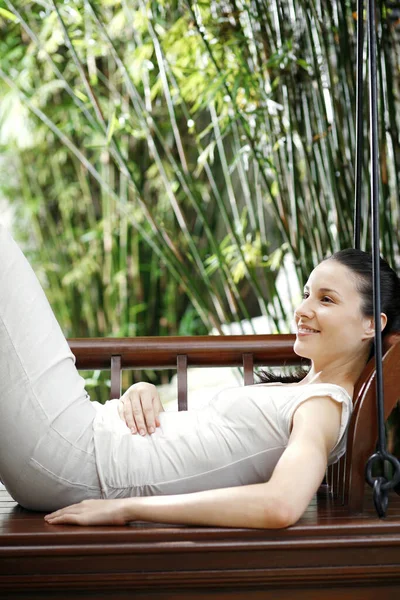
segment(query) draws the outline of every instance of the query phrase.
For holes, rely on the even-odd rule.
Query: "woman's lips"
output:
[[[316,334],[320,333],[320,332],[316,330],[313,330],[306,328],[302,329],[300,329],[297,331],[297,335],[302,337]]]

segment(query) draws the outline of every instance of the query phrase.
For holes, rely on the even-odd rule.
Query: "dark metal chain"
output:
[[[368,38],[369,72],[370,131],[371,206],[372,228],[374,313],[375,325],[376,390],[378,425],[378,449],[367,461],[365,472],[366,481],[373,487],[373,497],[376,510],[380,518],[385,517],[388,505],[388,492],[400,482],[400,463],[395,457],[387,452],[386,447],[384,412],[384,402],[382,356],[380,279],[380,252],[379,229],[379,172],[378,139],[377,89],[376,40],[376,22],[375,15],[376,11],[375,0],[368,0]],[[372,477],[372,465],[379,460],[384,473],[385,462],[391,463],[394,469],[394,475],[390,481],[384,474],[375,478]],[[362,6],[358,16],[358,20],[362,19]]]
[[[363,43],[364,39],[363,12],[363,0],[357,0],[357,69],[356,92],[356,151],[355,174],[355,200],[354,223],[354,248],[360,249],[361,245],[361,204],[362,182],[363,146]]]
[[[388,504],[388,492],[392,489],[400,482],[400,464],[397,458],[380,447],[380,439],[379,441],[379,450],[369,458],[366,465],[365,474],[366,481],[373,489],[373,497],[375,508],[379,517],[381,518],[385,516]],[[381,472],[384,472],[385,461],[389,462],[393,466],[394,474],[391,480],[388,480],[385,476],[381,475],[377,477],[372,476],[373,463],[378,463],[383,467]]]

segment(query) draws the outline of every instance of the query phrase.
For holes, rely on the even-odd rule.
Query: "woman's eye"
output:
[[[304,298],[302,299],[305,299],[309,297],[309,294],[306,292],[304,292],[302,297]]]
[[[323,302],[332,302],[332,300],[328,297],[324,296],[322,299]]]

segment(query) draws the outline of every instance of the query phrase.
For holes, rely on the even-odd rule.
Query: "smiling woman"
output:
[[[54,511],[45,518],[49,524],[122,524],[136,520],[236,527],[279,528],[290,526],[300,518],[321,482],[327,466],[336,462],[345,453],[347,431],[352,410],[352,397],[354,385],[367,360],[373,338],[373,325],[366,298],[369,283],[342,261],[345,256],[359,263],[369,262],[368,256],[351,250],[323,262],[310,274],[304,299],[294,314],[299,328],[294,350],[311,361],[310,372],[295,385],[258,385],[222,390],[203,410],[164,413],[154,390],[144,383],[103,406],[90,401],[74,365],[74,359],[35,275],[13,239],[0,226],[0,421],[0,476],[11,495],[27,509]],[[399,316],[399,283],[394,273],[386,265],[382,322],[389,331],[397,325]],[[141,413],[148,430],[138,434]]]

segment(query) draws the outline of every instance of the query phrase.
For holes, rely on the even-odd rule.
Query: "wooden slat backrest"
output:
[[[336,463],[329,468],[328,471],[327,481],[331,492],[334,496],[341,499],[344,504],[345,501],[345,480],[346,464],[348,464],[349,456],[349,448],[351,445],[351,424],[350,426],[346,454]],[[365,391],[367,383],[374,372],[375,366],[374,360],[373,359],[368,362],[356,384],[353,397],[353,413],[352,420],[354,420],[359,409],[359,400],[363,392]]]
[[[364,487],[364,466],[368,457],[375,451],[377,436],[376,380],[376,374],[372,365],[372,372],[365,382],[360,393],[356,399],[355,414],[350,424],[349,433],[349,441],[346,454],[347,458],[345,467],[343,487],[343,497],[351,512],[358,512],[362,510],[362,503]],[[384,389],[384,419],[387,420],[390,414],[400,399],[400,338],[393,337],[385,353],[383,363]]]
[[[252,353],[243,353],[243,369],[244,381],[244,385],[254,385],[254,362]]]
[[[121,364],[121,355],[111,355],[111,366],[110,364],[111,371],[111,380],[110,395],[110,399],[116,398],[120,398],[121,394],[121,373],[122,369]]]
[[[353,402],[353,414],[349,429],[346,454],[334,465],[330,469],[328,473],[328,483],[333,495],[349,506],[350,513],[362,512],[364,491],[364,473],[363,468],[367,459],[375,450],[377,439],[377,419],[375,379],[375,360],[371,359],[366,366],[355,387]],[[400,334],[392,334],[384,338],[383,350],[384,354],[383,363],[384,387],[385,421],[397,403],[400,397]]]
[[[121,389],[121,369],[140,369],[144,368],[165,369],[177,368],[179,410],[187,410],[187,366],[201,367],[222,366],[239,366],[243,368],[244,385],[254,384],[254,366],[299,365],[301,360],[293,351],[294,335],[255,335],[250,336],[201,336],[195,337],[75,339],[70,341],[70,346],[77,359],[77,368],[85,369],[111,369],[111,398],[119,397]],[[353,415],[349,429],[347,451],[343,458],[327,470],[327,481],[331,493],[347,504],[352,512],[361,511],[364,487],[364,467],[366,459],[374,450],[377,434],[374,361],[370,360],[356,385],[353,401]],[[384,341],[385,418],[387,418],[400,396],[400,336],[392,335]]]
[[[187,410],[188,406],[188,402],[187,395],[188,388],[187,373],[188,359],[186,354],[181,354],[177,356],[177,370],[178,392],[178,411]]]

